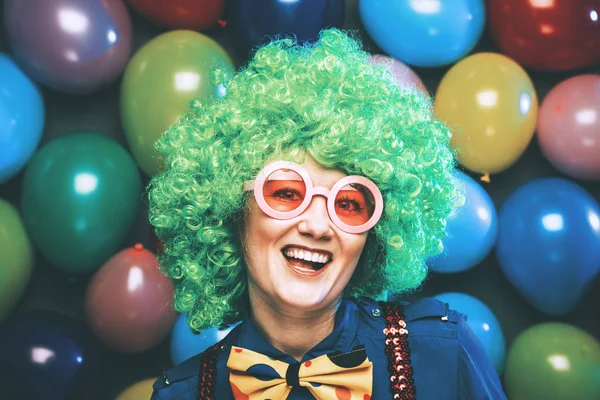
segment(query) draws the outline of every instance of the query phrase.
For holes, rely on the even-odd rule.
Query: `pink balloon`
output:
[[[594,180],[600,179],[600,75],[587,74],[570,78],[556,85],[545,97],[539,110],[537,130],[537,136],[542,150],[548,160],[560,171],[572,177],[581,179]]]
[[[88,323],[94,333],[107,347],[122,353],[138,353],[148,350],[160,343],[172,329],[177,315],[172,306],[173,287],[171,283],[160,271],[156,256],[137,243],[134,247],[119,252],[106,262],[93,278],[87,290],[85,308]]]
[[[382,55],[375,55],[371,56],[371,63],[388,67],[394,78],[394,82],[403,88],[416,88],[422,91],[429,96],[429,92],[417,74],[408,66],[400,61],[390,57]]]

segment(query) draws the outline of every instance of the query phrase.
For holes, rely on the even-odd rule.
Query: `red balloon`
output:
[[[173,290],[171,282],[161,273],[159,264],[155,256],[140,244],[136,244],[134,247],[121,251],[108,260],[94,276],[87,290],[85,306],[87,321],[93,332],[107,347],[122,353],[139,353],[152,348],[161,342],[172,329],[177,316],[172,304]]]
[[[585,67],[600,62],[600,0],[489,0],[487,6],[488,24],[491,34],[503,53],[509,56],[522,65],[533,69],[551,71],[567,70]]]
[[[216,25],[223,14],[224,10],[224,0],[127,0],[130,5],[139,13],[149,20],[157,24],[168,28],[179,29],[206,30]]]

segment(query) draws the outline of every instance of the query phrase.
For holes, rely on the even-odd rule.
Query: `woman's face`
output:
[[[354,272],[367,238],[367,233],[353,234],[342,231],[331,221],[327,213],[326,198],[322,196],[314,196],[308,208],[300,215],[291,219],[281,220],[270,217],[261,211],[253,196],[249,199],[242,240],[248,268],[248,284],[250,297],[254,300],[260,298],[262,303],[267,303],[279,308],[298,312],[303,311],[314,311],[332,306],[340,297]],[[328,189],[346,175],[338,171],[324,169],[307,155],[305,162],[301,164],[308,172],[315,186],[322,186]],[[321,262],[308,262],[302,259],[309,256]]]

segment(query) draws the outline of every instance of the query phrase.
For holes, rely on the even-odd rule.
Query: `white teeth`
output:
[[[287,249],[286,254],[289,257],[312,262],[316,262],[325,264],[330,260],[328,255],[316,252],[312,252],[304,250],[295,249]]]

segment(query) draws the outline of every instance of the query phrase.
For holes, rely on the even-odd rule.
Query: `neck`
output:
[[[335,314],[341,302],[341,298],[332,304],[322,309],[308,311],[277,305],[270,299],[265,299],[251,293],[250,298],[251,316],[260,334],[274,347],[300,361],[306,352],[324,339],[333,331],[335,324]]]

